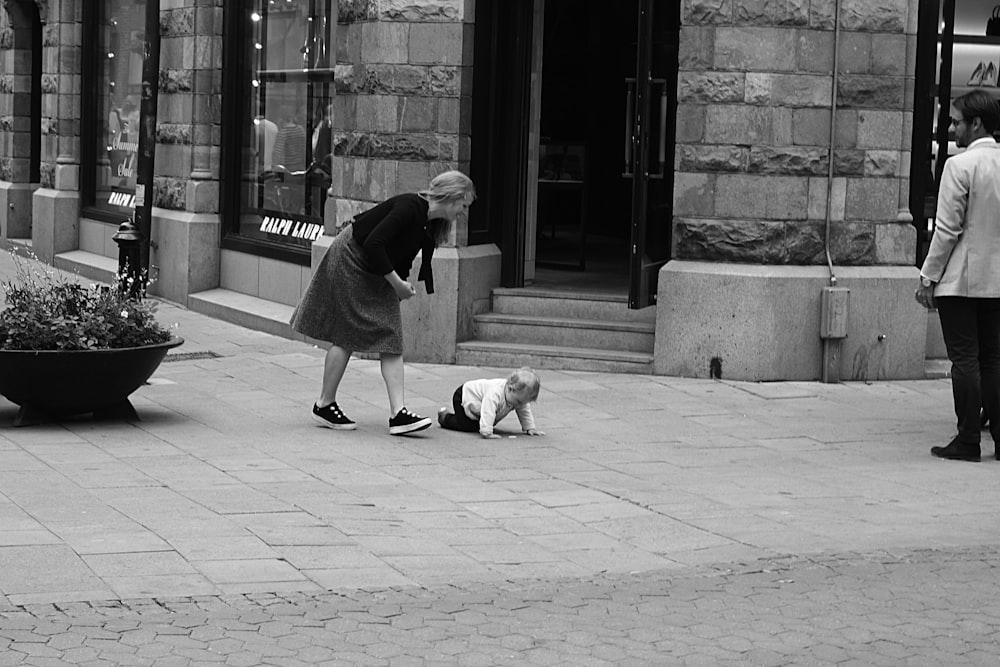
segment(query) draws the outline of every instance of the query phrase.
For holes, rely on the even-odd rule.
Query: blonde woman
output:
[[[355,217],[334,240],[316,270],[291,319],[291,328],[302,334],[332,344],[326,355],[321,393],[312,410],[314,420],[325,427],[340,430],[354,430],[356,425],[337,404],[337,393],[351,355],[355,351],[379,354],[381,370],[389,398],[389,432],[396,436],[427,429],[433,422],[406,409],[404,401],[403,335],[400,302],[416,296],[416,287],[408,280],[411,264],[419,251],[422,255],[419,280],[424,281],[427,294],[434,292],[431,259],[434,249],[447,238],[455,221],[466,213],[476,196],[473,182],[460,171],[448,171],[434,177],[426,190],[394,196]]]

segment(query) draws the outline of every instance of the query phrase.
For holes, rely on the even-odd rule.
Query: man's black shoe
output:
[[[960,443],[956,437],[946,447],[932,447],[931,452],[933,456],[940,458],[954,460],[959,460],[973,462],[980,462],[981,458],[981,453],[978,445],[971,445]]]

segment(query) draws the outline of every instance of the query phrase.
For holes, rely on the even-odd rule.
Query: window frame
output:
[[[243,137],[252,107],[244,86],[244,76],[249,67],[245,46],[251,38],[249,15],[257,9],[253,2],[225,7],[222,79],[222,118],[238,118],[239,122],[223,123],[221,130],[220,163],[220,188],[221,248],[305,266],[311,265],[311,247],[288,244],[242,235],[239,230],[243,208],[241,193],[243,173]],[[317,75],[314,69],[302,75],[303,82],[332,75]],[[330,90],[334,92],[335,82],[329,77]],[[336,20],[335,8],[327,20]],[[310,215],[321,225],[323,220]],[[336,8],[336,0],[331,4]]]
[[[126,215],[98,207],[96,203],[97,193],[97,172],[96,168],[98,153],[97,139],[104,134],[102,120],[97,112],[102,86],[98,85],[102,59],[105,54],[101,51],[100,19],[104,5],[109,0],[94,0],[84,4],[82,18],[81,57],[81,81],[80,174],[81,217],[106,223],[119,224],[132,218],[132,212]]]

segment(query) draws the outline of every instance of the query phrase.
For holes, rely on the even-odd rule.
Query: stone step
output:
[[[650,307],[638,310],[628,309],[627,299],[622,296],[528,288],[497,288],[492,291],[492,312],[497,313],[567,318],[655,323],[656,315],[656,307]]]
[[[539,345],[619,350],[634,352],[652,353],[654,348],[655,323],[648,322],[615,321],[505,314],[496,312],[477,315],[474,319],[476,326],[475,340]]]
[[[950,378],[951,374],[951,363],[948,359],[936,358],[927,358],[924,365],[925,371],[924,370],[925,378],[930,379]]]
[[[53,264],[56,268],[76,274],[86,279],[110,284],[113,282],[118,271],[118,260],[101,255],[82,250],[74,250],[55,255]]]
[[[456,364],[462,365],[510,368],[530,366],[536,369],[550,369],[639,374],[653,374],[653,354],[604,350],[589,348],[575,348],[552,345],[535,345],[481,341],[468,341],[457,344]]]
[[[292,339],[304,340],[303,336],[292,330],[289,323],[294,307],[230,290],[217,288],[191,294],[188,299],[188,308],[193,311],[248,328]]]

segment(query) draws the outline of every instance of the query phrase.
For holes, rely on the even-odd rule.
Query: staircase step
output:
[[[654,348],[655,322],[616,321],[521,315],[498,313],[485,313],[475,316],[476,338],[480,340],[539,345],[590,348],[652,353]]]
[[[74,250],[57,254],[54,259],[53,264],[56,268],[76,274],[86,279],[112,284],[118,271],[118,260],[101,255],[82,250]]]
[[[492,311],[496,313],[544,316],[566,318],[579,318],[637,322],[656,322],[656,307],[650,307],[638,310],[629,309],[626,297],[594,293],[570,292],[527,287],[525,288],[495,288],[492,293]]]
[[[526,365],[538,369],[580,370],[585,371],[620,373],[653,374],[653,355],[648,353],[614,351],[591,348],[576,348],[554,345],[537,345],[482,341],[468,341],[457,344],[456,364],[505,368],[512,368]]]
[[[924,375],[926,379],[934,379],[949,378],[951,375],[951,363],[948,359],[936,358],[926,358],[924,365],[925,370]]]
[[[291,329],[289,323],[294,307],[230,290],[220,288],[216,288],[188,295],[188,308],[193,311],[248,328],[288,338],[303,340],[302,336]]]

